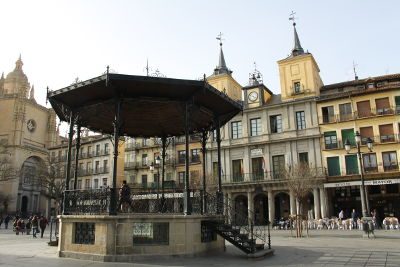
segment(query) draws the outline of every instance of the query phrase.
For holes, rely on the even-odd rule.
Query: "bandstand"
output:
[[[235,211],[223,196],[221,182],[220,127],[242,110],[242,106],[208,84],[205,79],[201,81],[127,75],[109,73],[108,69],[104,75],[57,90],[48,92],[48,99],[60,119],[69,123],[69,139],[63,208],[63,214],[59,216],[60,221],[59,256],[104,261],[133,261],[139,257],[152,256],[190,256],[203,254],[212,251],[223,251],[225,239],[229,241],[247,254],[254,254],[263,249],[267,242],[265,232],[263,237],[245,217],[239,226],[234,226],[230,217]],[[133,206],[130,213],[120,213],[117,208],[118,188],[116,183],[118,148],[118,143],[123,136],[138,137],[157,137],[161,139],[162,161],[165,160],[166,139],[173,136],[185,136],[186,143],[184,192],[176,195],[164,194],[164,187],[160,198],[133,196]],[[74,127],[76,127],[76,147],[75,166],[77,166],[81,127],[112,136],[114,145],[113,179],[111,188],[80,190],[76,189],[77,179],[77,168],[71,173]],[[218,192],[206,192],[205,172],[203,172],[202,191],[196,193],[189,188],[189,135],[194,134],[202,135],[202,153],[206,153],[206,143],[208,132],[215,130],[218,148]],[[71,176],[75,177],[74,188],[69,188]],[[164,186],[164,169],[162,169],[162,186]]]

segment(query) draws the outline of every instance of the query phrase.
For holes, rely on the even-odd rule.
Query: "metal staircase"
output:
[[[254,214],[248,211],[244,212],[238,211],[231,205],[232,201],[225,198],[223,202],[223,219],[220,220],[208,221],[207,224],[213,231],[232,244],[247,254],[253,254],[267,248],[271,250],[271,246],[269,221],[266,219],[262,222],[260,226],[256,226],[254,220]],[[207,203],[214,203],[214,195],[207,194]]]

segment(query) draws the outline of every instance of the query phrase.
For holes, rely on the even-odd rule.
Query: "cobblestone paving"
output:
[[[228,244],[226,253],[208,255],[204,257],[180,258],[153,258],[145,260],[139,260],[134,263],[108,263],[77,260],[61,258],[57,258],[57,248],[47,246],[48,234],[42,239],[34,239],[30,236],[22,235],[16,236],[11,230],[0,229],[0,267],[7,266],[16,266],[20,267],[29,266],[39,266],[43,267],[52,266],[66,267],[85,266],[95,267],[100,266],[133,266],[137,267],[168,266],[252,266],[340,266],[400,266],[400,231],[376,231],[376,239],[365,239],[361,237],[361,232],[355,231],[343,231],[333,230],[313,231],[308,238],[297,239],[290,237],[290,231],[272,231],[272,243],[275,250],[275,255],[267,258],[248,260],[241,251]]]

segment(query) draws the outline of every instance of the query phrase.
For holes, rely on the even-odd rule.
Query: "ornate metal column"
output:
[[[113,166],[113,176],[111,192],[110,205],[109,214],[112,215],[116,215],[117,213],[117,186],[116,182],[117,176],[117,168],[118,152],[118,148],[120,129],[121,123],[120,118],[120,114],[122,102],[121,99],[117,98],[116,97],[115,108],[114,133],[114,145]]]
[[[164,188],[165,174],[165,165],[166,149],[167,143],[166,145],[166,140],[167,140],[166,136],[164,136],[161,138],[162,144],[162,157],[161,161],[162,166],[161,190],[161,212],[164,212],[165,210],[164,203],[165,205],[165,198],[164,194],[165,186]],[[158,178],[159,180],[159,177]]]
[[[77,123],[77,135],[75,147],[76,151],[75,152],[75,162],[74,179],[74,190],[76,190],[78,177],[79,174],[78,171],[79,155],[80,145],[81,147],[80,140],[81,126],[79,120]]]
[[[203,195],[202,202],[202,212],[203,214],[207,212],[207,206],[206,187],[206,145],[208,137],[208,133],[205,129],[202,134],[202,155],[203,157],[202,162],[203,180],[203,189],[202,187],[203,192],[202,197]]]
[[[192,211],[192,207],[190,198],[189,177],[189,126],[190,108],[189,103],[186,103],[185,106],[185,179],[184,200],[184,214],[186,215],[190,215]]]
[[[70,174],[71,168],[71,159],[72,159],[71,155],[73,136],[74,120],[75,114],[71,110],[70,115],[69,129],[68,142],[67,161],[66,177],[65,182],[65,190],[69,190],[70,177],[71,173]]]
[[[218,117],[216,115],[215,120],[216,136],[217,146],[217,150],[218,170],[218,182],[217,201],[217,214],[222,214],[223,212],[223,201],[222,182],[222,175],[221,156],[221,145],[220,126],[220,122]]]

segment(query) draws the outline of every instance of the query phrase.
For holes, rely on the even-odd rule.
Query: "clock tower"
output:
[[[255,68],[253,72],[249,74],[249,85],[245,87],[243,87],[244,97],[244,104],[246,108],[254,108],[259,107],[263,105],[269,100],[270,100],[273,94],[263,83],[263,81],[262,74]]]

